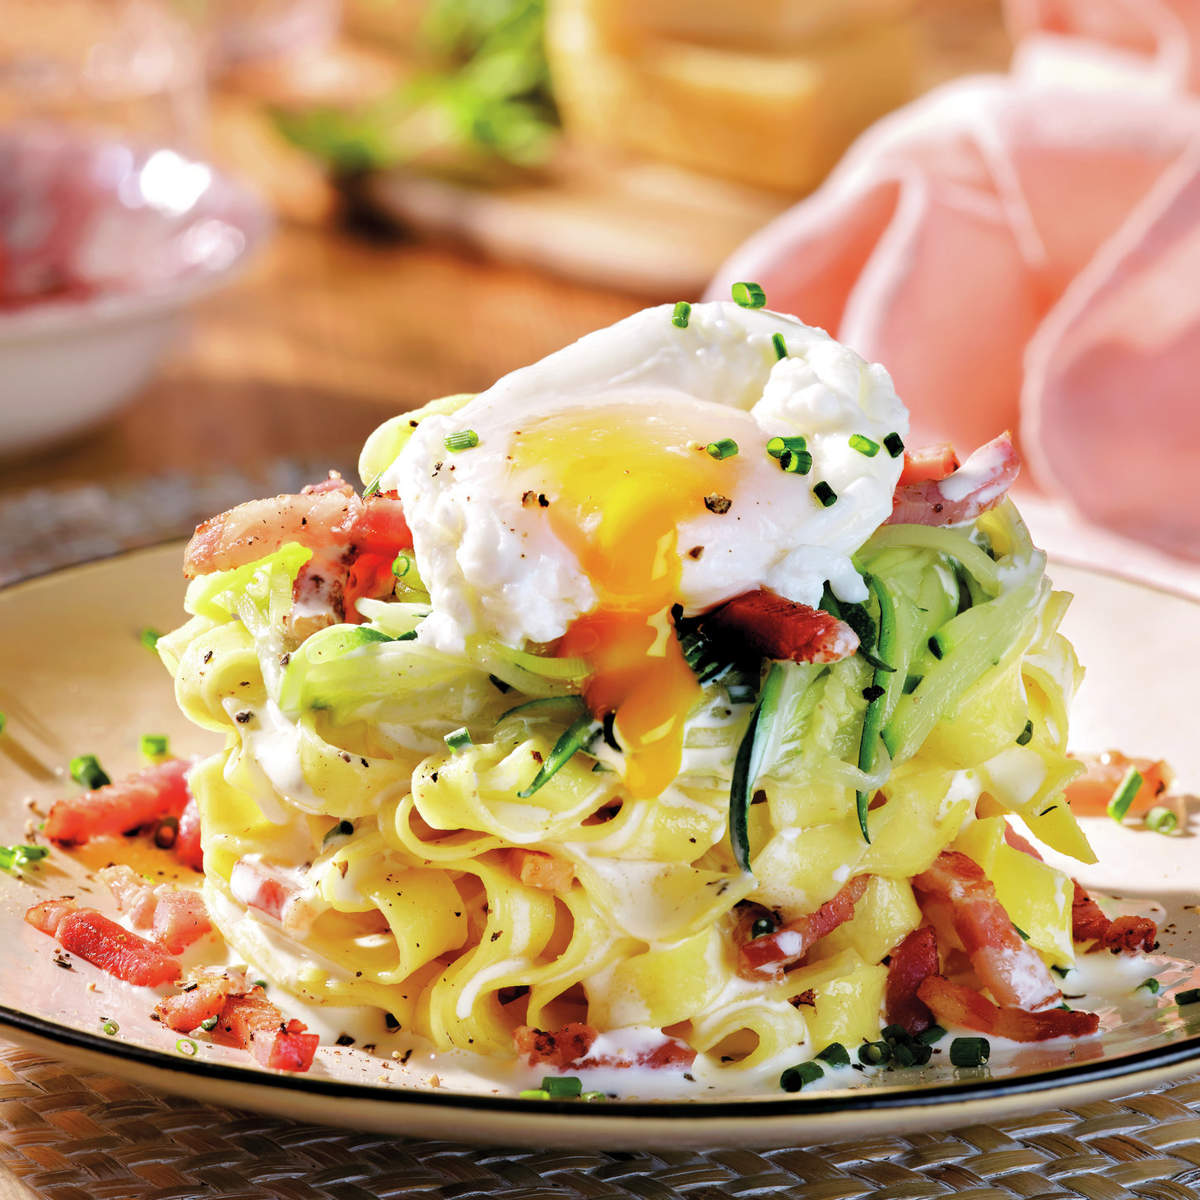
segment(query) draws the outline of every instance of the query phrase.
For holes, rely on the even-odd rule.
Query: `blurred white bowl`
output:
[[[94,139],[69,128],[42,125],[0,128],[0,452],[8,454],[43,444],[96,423],[142,386],[155,369],[179,327],[182,311],[189,303],[229,280],[268,231],[271,221],[261,200],[211,167],[169,149],[143,150],[119,141]]]

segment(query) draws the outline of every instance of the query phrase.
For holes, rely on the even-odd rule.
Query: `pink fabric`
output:
[[[1109,12],[1115,41],[1145,53],[1142,76],[1116,75],[1108,88],[1050,80],[1044,70],[955,80],[876,124],[855,144],[823,187],[751,239],[719,272],[709,294],[726,297],[732,280],[755,279],[765,287],[770,305],[828,329],[865,356],[887,366],[913,415],[912,443],[951,440],[963,454],[1011,427],[1040,487],[1067,497],[1090,518],[1173,551],[1200,559],[1200,101],[1163,86],[1159,70],[1165,57],[1182,61],[1191,45],[1179,20],[1167,50],[1121,13],[1173,8],[1141,0],[1028,0],[1009,5],[1015,27]],[[1190,0],[1191,20],[1200,30],[1200,3]],[[1110,49],[1099,47],[1096,82]]]

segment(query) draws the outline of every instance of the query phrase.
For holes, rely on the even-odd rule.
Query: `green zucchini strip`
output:
[[[735,862],[744,873],[751,874],[748,815],[754,785],[763,767],[764,747],[773,737],[773,727],[780,717],[779,699],[784,676],[784,663],[773,662],[760,690],[758,699],[736,755],[730,792],[729,837]]]

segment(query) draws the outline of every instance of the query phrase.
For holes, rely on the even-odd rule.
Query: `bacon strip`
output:
[[[906,451],[902,471],[898,481],[899,485],[915,484],[930,481],[942,481],[958,469],[960,464],[953,446],[947,443],[938,443],[913,451]]]
[[[911,881],[924,911],[935,924],[949,921],[982,984],[988,988],[999,1004],[1034,1010],[1059,1001],[1061,995],[1042,959],[1018,934],[981,867],[965,854],[944,850],[928,870]]]
[[[856,904],[865,890],[870,877],[862,874],[852,879],[832,898],[814,912],[800,917],[782,926],[773,933],[742,942],[738,950],[738,964],[740,972],[750,978],[776,974],[801,961],[816,942],[853,917]]]
[[[928,1007],[918,996],[919,988],[926,979],[938,973],[940,964],[935,932],[931,927],[925,926],[911,932],[891,953],[885,992],[885,1010],[888,1023],[900,1025],[913,1036],[932,1025],[932,1016]]]
[[[1065,789],[1065,796],[1072,811],[1081,815],[1105,815],[1110,801],[1131,767],[1139,771],[1143,781],[1128,810],[1131,815],[1143,814],[1158,802],[1163,793],[1174,780],[1174,773],[1165,761],[1128,757],[1118,751],[1108,751],[1098,755],[1075,754],[1071,756],[1085,765],[1085,772],[1070,782]]]
[[[1157,925],[1152,919],[1133,916],[1123,916],[1110,920],[1082,886],[1075,881],[1072,908],[1072,936],[1074,941],[1082,944],[1093,943],[1091,950],[1107,949],[1114,953],[1152,951],[1157,944]]]
[[[45,835],[60,845],[80,844],[97,837],[120,835],[168,817],[178,818],[185,808],[190,797],[185,777],[192,764],[190,760],[171,758],[94,790],[58,800],[52,807],[45,823]]]
[[[614,1055],[590,1056],[589,1052],[599,1035],[593,1027],[578,1022],[565,1025],[553,1032],[521,1026],[514,1030],[513,1039],[518,1055],[524,1056],[530,1066],[543,1065],[559,1070],[574,1069],[648,1067],[653,1069],[691,1066],[697,1053],[678,1040],[669,1038],[652,1050],[642,1051],[630,1058],[621,1058]]]
[[[154,944],[123,928],[94,909],[81,908],[62,916],[55,931],[55,938],[63,948],[123,981],[140,986],[155,986],[178,979],[180,972],[180,963]]]
[[[1019,1042],[1036,1042],[1062,1036],[1079,1037],[1094,1034],[1100,1028],[1097,1014],[1075,1010],[1053,1009],[1040,1012],[1030,1012],[1017,1007],[997,1006],[977,991],[951,982],[942,976],[934,975],[925,980],[918,989],[918,995],[940,1024],[966,1028],[992,1036],[1003,1037]]]
[[[112,892],[121,911],[127,913],[135,929],[149,929],[153,931],[155,941],[171,954],[178,954],[210,931],[212,927],[202,898],[198,892],[163,884],[156,887],[146,883],[128,866],[116,865],[101,869],[98,874]]]
[[[1019,473],[1020,465],[1010,432],[1005,432],[977,450],[956,471],[942,479],[930,479],[898,485],[893,498],[893,511],[887,524],[917,524],[940,526],[972,520],[1001,502]]]
[[[705,630],[730,637],[766,658],[801,662],[832,663],[850,656],[858,649],[859,639],[848,625],[826,612],[786,599],[764,588],[734,598],[714,610],[705,617]]]
[[[172,847],[175,857],[182,863],[199,872],[203,872],[203,853],[201,841],[201,828],[198,804],[194,796],[190,796],[188,801],[178,819],[177,835]]]
[[[570,862],[540,851],[512,847],[508,852],[509,867],[519,878],[523,884],[554,893],[566,893],[574,882],[574,869]]]

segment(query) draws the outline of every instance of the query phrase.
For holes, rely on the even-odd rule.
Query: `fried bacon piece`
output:
[[[965,854],[944,850],[926,871],[912,880],[922,910],[939,931],[952,930],[966,952],[978,978],[1000,1004],[1034,1010],[1059,1001],[1061,995],[1041,957],[1020,937],[981,867]]]
[[[237,986],[228,976],[208,976],[188,984],[186,989],[174,995],[165,997],[155,1006],[154,1016],[172,1030],[182,1033],[189,1033],[199,1028],[204,1022],[220,1016],[231,989]],[[242,980],[242,988],[247,987]]]
[[[974,452],[957,470],[941,479],[928,478],[898,484],[893,497],[893,511],[887,524],[903,523],[942,526],[972,520],[1000,503],[1019,473],[1020,466],[1011,434],[1006,431]]]
[[[152,930],[155,941],[171,954],[178,954],[211,930],[211,923],[202,898],[198,892],[165,884],[154,886],[145,882],[128,866],[116,865],[101,869],[98,873],[113,894],[121,912],[128,914],[135,929]]]
[[[859,639],[850,627],[827,612],[786,599],[765,588],[742,594],[716,608],[704,618],[705,631],[730,638],[766,658],[801,662],[832,663],[850,656],[858,649]]]
[[[1017,1007],[998,1006],[973,989],[953,983],[940,975],[932,975],[919,986],[918,995],[941,1025],[963,1027],[991,1036],[1003,1037],[1020,1042],[1036,1042],[1062,1036],[1081,1037],[1096,1033],[1099,1027],[1099,1017],[1094,1013],[1056,1008],[1038,1012],[1030,1012]]]
[[[1174,773],[1165,761],[1128,757],[1118,751],[1108,751],[1098,755],[1075,754],[1071,756],[1084,765],[1084,773],[1069,783],[1064,792],[1071,810],[1079,815],[1106,815],[1108,804],[1123,781],[1130,768],[1136,768],[1142,777],[1142,783],[1128,809],[1129,815],[1141,815],[1156,804],[1174,780]]]
[[[190,798],[185,776],[192,764],[190,760],[171,758],[91,791],[55,801],[45,823],[45,835],[59,845],[81,844],[97,837],[121,835],[169,817],[180,818]]]
[[[509,866],[523,884],[554,893],[566,893],[574,882],[574,869],[571,863],[540,851],[512,847],[507,853]]]
[[[524,1056],[530,1066],[544,1065],[558,1069],[626,1068],[638,1066],[660,1069],[692,1066],[697,1052],[675,1039],[669,1038],[651,1050],[643,1050],[628,1059],[613,1055],[591,1056],[589,1052],[599,1035],[593,1027],[577,1022],[568,1024],[553,1033],[521,1025],[514,1031],[513,1038],[518,1055]]]
[[[943,480],[957,470],[960,464],[953,446],[947,443],[937,443],[912,451],[906,451],[902,470],[898,483],[904,485]]]
[[[1114,953],[1152,951],[1157,944],[1157,925],[1152,919],[1133,916],[1123,916],[1110,920],[1083,887],[1075,881],[1072,908],[1072,937],[1075,942],[1083,944],[1092,943],[1092,950],[1107,949]]]
[[[53,936],[63,948],[125,982],[141,986],[155,986],[178,979],[181,965],[160,947],[123,928],[94,909],[77,907],[72,900],[51,900],[34,906],[25,913],[26,922]]]
[[[938,973],[940,967],[936,936],[932,927],[924,926],[911,932],[891,953],[885,992],[885,1010],[888,1023],[900,1025],[909,1033],[915,1035],[932,1025],[932,1018],[929,1008],[918,996],[919,988],[926,979]]]
[[[178,827],[175,841],[172,847],[175,857],[182,863],[199,872],[203,871],[203,852],[201,842],[200,814],[195,797],[190,797],[178,819]]]
[[[801,961],[813,944],[853,917],[856,904],[865,890],[870,877],[862,875],[852,879],[831,899],[814,911],[789,922],[772,933],[742,942],[738,950],[738,967],[743,975],[753,978],[776,974]]]

